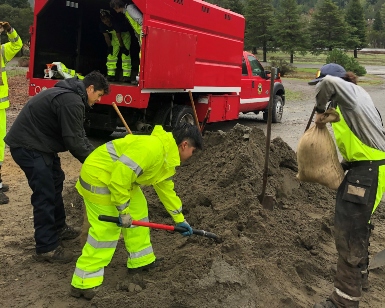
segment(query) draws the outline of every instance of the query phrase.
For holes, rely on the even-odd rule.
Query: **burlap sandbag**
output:
[[[321,128],[314,125],[309,129],[307,130],[301,138],[298,145],[297,152],[298,172],[297,177],[300,181],[318,183],[332,189],[337,190],[341,183],[344,177],[344,172],[339,161],[335,144],[326,126]],[[331,108],[326,111],[321,121],[322,123],[337,122],[340,120],[339,115],[334,108]]]

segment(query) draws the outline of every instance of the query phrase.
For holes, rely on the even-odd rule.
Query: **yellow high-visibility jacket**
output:
[[[0,85],[0,109],[4,109],[9,107],[8,88],[7,74],[5,70],[5,65],[19,52],[22,47],[22,41],[14,28],[11,32],[6,32],[9,40],[9,42],[1,45],[1,77],[4,85]]]
[[[111,141],[95,149],[87,158],[82,167],[79,179],[76,185],[78,192],[86,199],[96,204],[116,206],[119,211],[124,214],[128,212],[131,190],[137,185],[152,185],[157,193],[161,201],[173,219],[175,223],[183,222],[184,218],[182,211],[182,203],[174,189],[174,184],[171,178],[175,173],[175,167],[180,165],[180,159],[178,147],[171,133],[167,133],[161,126],[155,126],[151,136],[129,134],[125,137]]]

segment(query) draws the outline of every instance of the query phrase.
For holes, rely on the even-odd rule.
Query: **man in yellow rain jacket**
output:
[[[5,145],[4,138],[6,134],[6,110],[9,106],[8,87],[7,74],[5,70],[5,65],[19,52],[22,47],[22,40],[18,35],[15,29],[11,27],[9,23],[4,21],[0,21],[0,31],[4,30],[7,34],[9,42],[1,45],[1,53],[0,68],[1,72],[0,93],[0,204],[6,204],[9,202],[9,198],[3,193],[9,189],[8,185],[2,184],[1,173],[1,167],[3,163],[4,159]]]
[[[175,173],[175,168],[192,156],[196,148],[202,149],[202,137],[197,127],[191,124],[183,123],[175,128],[172,133],[165,132],[161,126],[156,126],[150,136],[139,135],[128,135],[123,138],[111,141],[99,147],[90,154],[84,162],[76,188],[83,197],[90,226],[87,241],[77,262],[71,285],[71,295],[75,297],[83,296],[88,299],[93,298],[103,281],[104,267],[108,265],[112,258],[121,233],[123,233],[126,248],[129,254],[127,265],[128,269],[144,270],[154,266],[156,259],[150,239],[150,230],[146,227],[131,226],[132,220],[149,221],[147,203],[140,185],[152,185],[166,209],[176,224],[187,229],[183,235],[192,235],[192,229],[185,220],[182,211],[182,202],[175,192],[172,177]],[[117,225],[107,222],[99,221],[97,216],[102,215],[119,216],[121,224]]]

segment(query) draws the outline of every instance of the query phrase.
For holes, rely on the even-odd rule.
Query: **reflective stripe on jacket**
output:
[[[19,52],[22,47],[22,41],[14,28],[10,33],[7,31],[9,42],[1,45],[1,77],[4,85],[0,85],[0,109],[4,109],[9,107],[8,88],[7,74],[5,70],[5,65]]]
[[[178,148],[171,133],[165,132],[161,126],[155,126],[151,136],[135,135],[128,135],[123,138],[111,141],[99,147],[90,154],[85,161],[82,167],[79,179],[76,185],[78,192],[86,199],[92,202],[102,205],[114,205],[121,213],[127,213],[131,196],[131,190],[137,185],[153,185],[161,201],[175,222],[181,222],[185,219],[182,213],[182,204],[180,199],[176,194],[174,188],[174,184],[171,178],[175,173],[175,167],[180,165],[180,160]]]

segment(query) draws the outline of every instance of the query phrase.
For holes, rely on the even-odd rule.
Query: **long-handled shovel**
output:
[[[188,230],[186,228],[169,225],[150,222],[146,222],[133,220],[131,225],[142,226],[147,227],[155,229],[159,229],[171,231],[175,231],[181,233],[185,232]],[[216,234],[202,230],[193,229],[193,234],[202,236],[214,239],[218,242],[222,241],[221,240]],[[119,218],[113,216],[99,215],[98,220],[103,221],[115,223],[119,224]]]
[[[258,197],[259,200],[264,208],[269,210],[273,210],[274,205],[275,201],[274,202],[274,197],[269,195],[265,195],[266,191],[268,172],[269,155],[270,149],[271,134],[272,112],[272,108],[274,97],[274,84],[276,72],[276,68],[272,67],[271,70],[270,96],[268,107],[267,132],[266,137],[265,163],[264,167],[263,180],[262,193]]]

